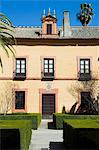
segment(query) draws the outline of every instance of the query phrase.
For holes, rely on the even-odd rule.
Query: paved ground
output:
[[[53,120],[42,120],[40,128],[38,130],[34,130],[32,131],[32,135],[31,142],[29,150],[65,150],[63,146],[63,132],[62,130],[58,130],[48,129],[47,123]]]

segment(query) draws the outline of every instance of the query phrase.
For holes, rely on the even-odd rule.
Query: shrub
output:
[[[32,125],[32,121],[30,120],[1,120],[0,123],[0,129],[19,129],[20,133],[20,144],[21,150],[28,150],[29,148],[29,146],[31,138],[32,130],[31,131]]]
[[[63,126],[63,135],[64,143],[67,148],[84,148],[88,149],[91,148],[95,148],[93,149],[99,148],[99,122],[98,120],[86,119],[79,119],[81,120],[76,119],[74,120],[68,119],[64,121]]]
[[[65,114],[66,112],[65,106],[63,106],[62,110],[62,114]]]
[[[32,129],[37,129],[41,121],[41,114],[39,113],[26,113],[28,114],[24,113],[26,114],[22,113],[23,114],[19,113],[20,114],[16,113],[14,114],[13,112],[13,114],[1,115],[0,116],[0,120],[32,120]]]
[[[99,115],[77,115],[73,114],[75,115],[71,114],[66,114],[58,113],[54,113],[53,115],[53,119],[54,127],[57,129],[63,129],[63,121],[66,119],[98,119],[99,117]]]

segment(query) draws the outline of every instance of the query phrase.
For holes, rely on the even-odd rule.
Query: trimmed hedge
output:
[[[88,149],[90,148],[99,149],[99,120],[86,119],[82,119],[78,120],[79,119],[72,120],[74,119],[70,120],[72,119],[66,119],[63,124],[63,135],[64,143],[67,149],[68,148],[84,148]]]
[[[30,120],[1,120],[0,123],[0,129],[19,129],[20,133],[20,146],[21,150],[28,150],[29,148],[31,138],[32,130],[31,131],[32,127],[32,121]]]
[[[0,120],[32,120],[32,129],[37,129],[39,127],[41,120],[41,114],[39,113],[21,113],[23,114],[19,113],[20,114],[16,113],[14,114],[13,112],[13,114],[1,115],[0,116]]]
[[[66,114],[58,113],[54,113],[53,116],[53,123],[55,128],[58,129],[63,129],[63,121],[66,119],[99,119],[99,115],[85,115],[71,114]]]

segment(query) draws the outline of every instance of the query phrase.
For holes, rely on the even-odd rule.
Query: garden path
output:
[[[29,149],[30,150],[65,150],[65,149],[62,142],[63,142],[63,130],[60,130],[48,129],[48,125],[47,127],[48,122],[52,122],[52,120],[43,119],[41,123],[41,126],[37,129],[39,130],[33,130],[32,132],[31,143]]]

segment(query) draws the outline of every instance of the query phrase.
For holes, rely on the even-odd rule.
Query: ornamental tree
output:
[[[80,5],[81,10],[77,15],[78,20],[80,20],[80,21],[83,26],[87,26],[92,19],[93,14],[94,16],[92,5],[90,4],[85,3]]]

